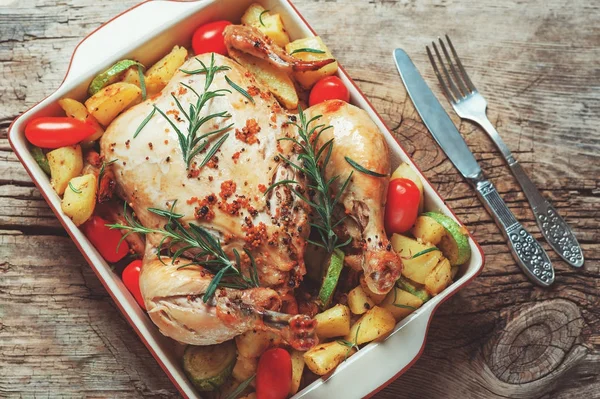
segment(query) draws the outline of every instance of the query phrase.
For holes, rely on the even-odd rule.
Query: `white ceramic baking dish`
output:
[[[190,47],[191,34],[197,26],[213,20],[224,19],[238,22],[246,7],[255,0],[202,0],[189,2],[169,1],[147,1],[120,14],[97,29],[80,42],[74,51],[65,79],[55,92],[16,119],[9,128],[9,140],[13,149],[48,203],[121,311],[173,383],[185,398],[200,398],[183,373],[180,346],[162,335],[135,301],[121,281],[77,227],[61,211],[59,196],[51,188],[49,180],[29,153],[24,133],[27,122],[35,117],[62,114],[56,100],[66,96],[81,99],[85,98],[88,84],[94,76],[121,58],[134,58],[149,66],[165,54],[176,44]],[[372,395],[411,366],[422,352],[429,323],[436,308],[475,277],[483,268],[483,254],[480,247],[470,238],[472,256],[469,263],[463,267],[456,282],[397,325],[393,333],[383,342],[369,344],[341,365],[326,380],[320,379],[297,394],[294,398],[330,398],[334,397],[357,398]],[[390,148],[393,168],[401,161],[408,162],[421,176],[424,183],[426,203],[425,209],[438,210],[454,218],[455,216],[396,141],[381,119],[364,96],[342,68],[338,74],[350,90],[351,102],[367,111],[385,136]],[[281,13],[292,40],[316,34],[288,0],[261,0],[266,9]]]

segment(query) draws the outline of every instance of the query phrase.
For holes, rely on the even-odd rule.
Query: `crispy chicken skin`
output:
[[[322,145],[333,138],[334,142],[332,155],[327,168],[325,169],[326,179],[340,174],[337,184],[337,190],[352,171],[351,181],[343,195],[342,202],[346,213],[358,227],[360,235],[354,238],[359,240],[362,247],[361,262],[367,284],[373,292],[383,294],[389,292],[400,275],[402,268],[402,260],[392,249],[384,229],[384,216],[387,188],[390,179],[386,177],[376,177],[357,171],[344,158],[348,157],[367,169],[382,174],[390,174],[389,152],[384,137],[366,112],[341,100],[330,100],[306,109],[307,119],[320,115],[322,117],[315,123],[333,127],[324,131],[320,136],[318,146]]]

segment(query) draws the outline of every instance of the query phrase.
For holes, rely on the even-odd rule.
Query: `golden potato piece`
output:
[[[320,37],[316,36],[296,40],[286,45],[285,50],[294,57],[306,61],[323,60],[333,58],[332,54],[323,42]],[[336,61],[321,68],[315,71],[299,71],[294,73],[294,77],[305,89],[309,89],[319,80],[325,77],[334,75],[338,69],[338,63]],[[302,49],[313,49],[318,51],[322,51],[325,53],[317,53],[304,51],[294,52]]]
[[[428,275],[425,280],[425,287],[427,291],[432,295],[436,295],[443,291],[447,286],[451,284],[452,280],[452,272],[450,263],[448,259],[442,258],[432,271]]]
[[[293,350],[290,352],[292,364],[292,383],[290,387],[290,395],[293,395],[298,392],[305,364],[304,357],[304,352]]]
[[[55,191],[60,195],[64,193],[69,181],[80,174],[83,168],[83,161],[81,147],[78,145],[72,146],[62,147],[49,152],[46,155],[51,172],[51,184]]]
[[[314,317],[317,322],[316,332],[319,338],[328,338],[345,336],[350,331],[350,311],[348,307],[342,304],[338,304],[318,314]]]
[[[420,284],[424,284],[427,276],[437,264],[442,255],[441,251],[437,250],[433,245],[420,243],[415,239],[398,234],[393,234],[391,241],[392,247],[403,258],[403,266],[402,275]]]
[[[445,228],[439,223],[430,217],[425,215],[420,215],[417,219],[414,226],[411,230],[412,235],[422,241],[422,242],[431,244],[436,245],[440,242],[446,233]]]
[[[93,116],[104,126],[108,126],[116,116],[127,108],[133,103],[141,100],[141,89],[133,84],[122,82],[117,82],[102,89],[87,100],[85,105],[89,113]]]
[[[242,382],[246,380],[256,373],[258,362],[258,357],[247,357],[238,355],[237,360],[232,371],[232,376],[236,381]]]
[[[350,342],[353,342],[359,345],[384,337],[386,335],[394,329],[396,321],[392,313],[388,310],[378,306],[375,306],[363,315],[351,328],[349,333],[344,339]]]
[[[73,220],[74,224],[78,226],[82,224],[90,218],[95,208],[97,187],[97,179],[95,175],[91,174],[75,177],[70,180],[65,191],[61,204],[62,211]]]
[[[244,53],[237,52],[231,55],[242,65],[255,75],[256,79],[268,88],[273,94],[282,104],[286,109],[296,109],[298,105],[298,96],[292,80],[285,72],[277,68],[266,61]]]
[[[361,286],[357,286],[348,293],[348,305],[353,314],[359,315],[363,314],[374,306],[375,304],[371,298],[367,295]]]
[[[314,373],[318,375],[324,375],[335,369],[342,361],[356,352],[356,348],[351,348],[336,341],[317,345],[304,354],[304,360],[307,367]]]
[[[390,291],[380,306],[391,312],[397,322],[401,320],[413,312],[421,306],[422,306],[423,302],[420,298],[408,292],[396,287],[391,291]]]
[[[271,347],[276,346],[280,343],[281,339],[280,335],[270,331],[260,330],[250,330],[240,335],[235,338],[235,339],[238,350],[238,355],[248,357],[258,357],[267,349]]]
[[[284,27],[280,14],[271,14],[267,11],[259,4],[253,3],[248,8],[241,19],[243,25],[250,25],[257,28],[274,42],[274,43],[283,48],[290,42],[289,37]]]
[[[146,87],[148,96],[151,96],[161,91],[166,86],[173,76],[186,60],[188,54],[186,49],[176,45],[168,54],[148,69],[145,75],[146,81]]]

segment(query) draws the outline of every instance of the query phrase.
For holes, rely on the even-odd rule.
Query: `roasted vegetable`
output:
[[[80,174],[83,168],[83,161],[81,147],[77,145],[72,146],[62,147],[49,152],[46,155],[51,172],[51,184],[55,191],[60,195],[62,195],[67,187],[70,180]]]
[[[350,311],[346,305],[338,304],[327,310],[314,316],[317,323],[316,331],[319,338],[328,338],[344,336],[349,333],[350,327]]]
[[[92,96],[105,87],[118,81],[119,81],[123,73],[129,68],[133,66],[139,66],[143,68],[144,66],[138,62],[133,60],[129,60],[125,59],[117,62],[109,68],[95,77],[90,84],[88,90],[89,95]]]
[[[342,361],[356,352],[356,347],[349,347],[337,341],[316,345],[304,354],[304,360],[307,367],[314,373],[318,375],[324,375],[335,369]]]
[[[141,89],[133,84],[122,82],[118,82],[103,88],[87,100],[86,99],[85,105],[89,113],[99,122],[104,126],[108,126],[117,115],[126,109],[131,105],[141,100]]]
[[[429,217],[442,226],[446,231],[446,233],[437,245],[448,260],[452,266],[464,264],[468,261],[471,255],[471,251],[466,230],[451,218],[438,212],[426,212],[424,215]]]
[[[427,276],[437,264],[442,254],[437,248],[430,244],[424,244],[420,243],[414,239],[398,234],[394,234],[391,240],[392,246],[397,253],[403,258],[403,266],[402,275],[420,284],[424,284]]]
[[[352,289],[348,294],[348,305],[353,314],[359,315],[363,314],[374,306],[375,304],[372,299],[368,296],[360,285]]]
[[[173,76],[184,63],[187,57],[187,50],[182,47],[176,46],[165,56],[148,69],[145,75],[147,93],[149,97],[161,91],[166,86]]]
[[[63,212],[72,219],[75,225],[79,226],[88,220],[92,215],[96,204],[97,180],[96,176],[92,174],[86,174],[86,175],[74,177],[68,182],[68,186],[64,193],[61,205]]]
[[[194,385],[199,391],[214,391],[224,383],[230,376],[236,360],[236,349],[233,341],[227,341],[221,344],[206,346],[195,346],[189,345],[186,349],[183,356],[183,367],[186,374]]]
[[[396,287],[394,287],[388,294],[382,303],[381,306],[391,312],[397,322],[401,320],[419,308],[424,302],[418,297],[408,292]]]
[[[330,303],[338,283],[340,274],[343,267],[344,253],[339,249],[335,249],[331,255],[329,263],[318,296],[323,308],[326,308]]]
[[[242,17],[241,20],[243,24],[253,26],[257,28],[273,41],[274,43],[283,48],[289,43],[290,39],[284,27],[280,14],[272,14],[267,10],[266,10],[260,5],[256,3],[250,5]]]
[[[42,149],[36,146],[32,145],[31,144],[30,151],[31,155],[40,167],[46,174],[50,176],[51,172],[49,164],[46,156],[42,150]]]
[[[432,295],[436,295],[443,291],[447,286],[451,284],[452,280],[451,273],[451,266],[449,260],[443,257],[438,263],[434,269],[428,275],[425,280],[425,287],[428,292]]]
[[[375,306],[363,315],[351,328],[349,333],[344,339],[359,345],[384,337],[395,328],[396,321],[393,315],[390,311],[379,306]]]
[[[297,58],[305,61],[330,59],[334,57],[319,36],[305,38],[299,39],[286,45],[286,51],[290,54]],[[336,61],[321,68],[315,71],[299,71],[294,73],[294,78],[306,89],[310,89],[316,82],[325,77],[334,75],[338,69],[338,63]]]

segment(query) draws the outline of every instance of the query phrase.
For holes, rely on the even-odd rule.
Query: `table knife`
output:
[[[436,141],[454,165],[465,178],[475,189],[478,196],[502,232],[507,241],[512,255],[525,274],[536,284],[546,287],[551,285],[554,281],[555,275],[553,267],[547,254],[536,239],[520,224],[502,199],[492,183],[486,179],[479,165],[452,121],[422,77],[409,57],[402,49],[396,49],[393,53],[397,68],[409,95],[418,113]]]

